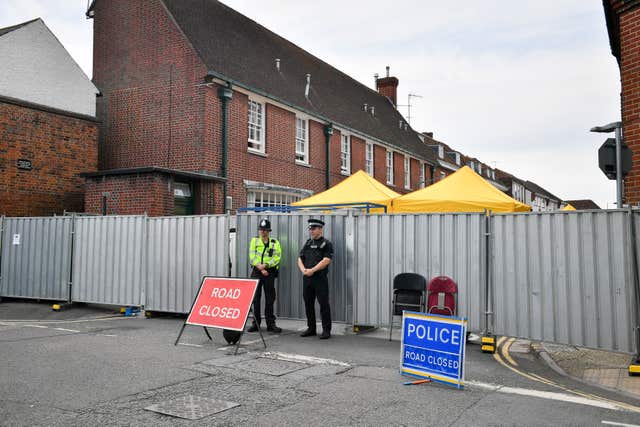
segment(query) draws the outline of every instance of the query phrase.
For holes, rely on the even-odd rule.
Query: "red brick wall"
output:
[[[133,215],[146,213],[150,216],[170,215],[173,210],[173,195],[170,186],[170,176],[154,173],[146,173],[148,174],[108,176],[87,179],[86,185],[85,206],[86,212],[100,214],[102,213],[103,193],[108,192],[107,201],[107,215]]]
[[[136,2],[125,0],[96,1],[94,24],[94,82],[103,95],[98,101],[98,118],[102,120],[100,162],[100,169],[128,168],[152,165],[185,170],[214,170],[218,165],[205,162],[213,159],[212,147],[203,142],[203,130],[206,92],[211,90],[201,85],[207,70],[191,47],[170,18],[159,0]]]
[[[380,182],[387,185],[386,166],[386,154],[387,150],[383,147],[378,145],[374,145],[374,177]]]
[[[352,174],[360,170],[365,171],[366,166],[365,162],[366,158],[365,146],[365,141],[355,136],[351,136],[351,172]]]
[[[82,172],[91,172],[97,169],[97,148],[98,128],[95,122],[25,107],[0,102],[0,213],[9,216],[47,216],[55,214],[61,214],[65,211],[83,211],[83,201],[84,178],[77,176]],[[32,160],[32,170],[21,170],[16,167],[18,159]]]
[[[420,169],[423,165],[417,160],[412,158],[411,161],[410,169],[411,181],[411,190],[415,190],[420,188]]]
[[[625,179],[625,190],[626,202],[632,204],[640,204],[640,78],[640,8],[636,8],[623,13],[620,17],[620,52],[621,87],[623,131],[625,140],[633,153],[633,166],[632,170]]]
[[[399,82],[397,78],[393,77],[386,77],[378,79],[376,83],[378,92],[384,96],[388,97],[394,105],[397,105],[397,89]]]
[[[394,182],[395,186],[394,190],[400,193],[405,193],[404,184],[404,155],[394,152],[393,162],[394,166]]]

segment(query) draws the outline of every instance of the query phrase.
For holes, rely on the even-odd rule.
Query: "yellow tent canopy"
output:
[[[422,212],[481,212],[486,209],[495,212],[527,212],[531,210],[529,206],[510,197],[485,180],[468,166],[464,167],[437,183],[425,188],[399,197],[393,201],[392,212],[397,213]]]
[[[387,206],[388,210],[391,206],[391,200],[401,195],[387,187],[363,171],[359,170],[347,178],[323,192],[317,194],[296,202],[291,205],[300,207],[309,206],[365,203],[373,203]]]
[[[560,210],[564,211],[574,211],[576,210],[571,204],[568,204]]]

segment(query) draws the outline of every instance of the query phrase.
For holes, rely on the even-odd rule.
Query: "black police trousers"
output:
[[[326,332],[331,332],[331,317],[329,301],[329,292],[328,279],[326,275],[318,277],[303,277],[303,296],[305,307],[308,328],[312,331],[316,331],[315,300],[317,299],[320,306],[320,312],[323,330]]]
[[[253,302],[253,309],[255,317],[259,326],[261,322],[261,298],[262,292],[264,289],[265,299],[265,318],[267,326],[275,325],[276,318],[274,314],[274,303],[276,298],[275,281],[274,275],[270,273],[267,277],[260,275],[260,279],[256,290]]]

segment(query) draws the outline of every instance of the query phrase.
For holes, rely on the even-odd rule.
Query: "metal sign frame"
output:
[[[453,386],[460,389],[464,387],[464,370],[466,351],[465,353],[467,322],[467,318],[444,316],[408,311],[403,311],[400,360],[400,370],[401,374],[419,378],[428,378],[434,381]],[[424,366],[416,365],[407,366],[405,359],[405,328],[408,323],[409,319],[417,319],[442,325],[453,326],[452,331],[459,327],[460,339],[459,348],[457,354],[448,353],[441,350],[428,347],[420,347],[422,349],[438,353],[446,353],[454,356],[458,358],[458,367],[456,375],[447,375],[440,371],[432,369],[431,370]]]

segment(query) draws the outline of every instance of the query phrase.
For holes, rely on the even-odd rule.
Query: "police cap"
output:
[[[309,228],[316,227],[323,227],[325,224],[322,220],[318,219],[309,219],[308,222],[308,226]]]
[[[264,230],[271,231],[271,224],[269,220],[265,218],[261,220],[259,224],[259,230]]]

